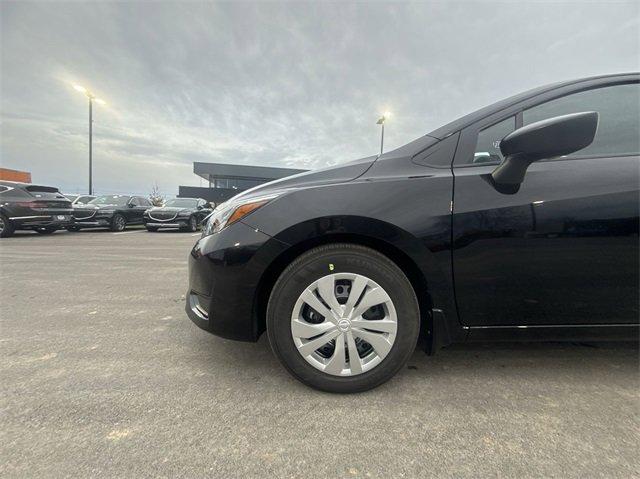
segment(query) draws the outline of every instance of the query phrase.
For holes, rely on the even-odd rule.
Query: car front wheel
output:
[[[333,244],[315,248],[302,255],[287,267],[274,285],[267,308],[267,332],[272,349],[285,367],[293,376],[311,387],[330,392],[352,393],[371,389],[389,380],[404,366],[415,349],[419,333],[420,319],[418,303],[412,287],[404,273],[389,259],[372,249],[352,244]]]
[[[123,216],[119,214],[115,214],[112,219],[111,224],[111,230],[119,232],[124,230],[126,227],[126,220]]]
[[[0,238],[4,238],[12,236],[14,232],[14,226],[12,222],[4,215],[0,213]]]
[[[182,228],[180,228],[184,231],[194,232],[197,231],[198,223],[197,225],[197,220],[195,216],[191,216],[188,223],[186,227]]]

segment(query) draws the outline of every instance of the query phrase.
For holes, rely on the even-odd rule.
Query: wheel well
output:
[[[299,243],[288,249],[273,261],[262,276],[255,294],[253,311],[254,317],[254,323],[257,327],[257,337],[266,330],[266,310],[272,288],[280,275],[289,264],[302,254],[317,246],[334,243],[350,243],[368,247],[386,256],[392,261],[405,273],[411,284],[418,300],[421,318],[421,338],[428,330],[428,322],[431,317],[432,302],[428,291],[426,279],[413,260],[402,251],[389,243],[366,236],[350,234],[334,234],[319,237]]]

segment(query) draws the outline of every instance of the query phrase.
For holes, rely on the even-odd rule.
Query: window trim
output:
[[[495,112],[467,126],[460,131],[459,141],[452,167],[457,168],[476,168],[486,166],[496,166],[500,163],[486,163],[480,164],[466,163],[467,159],[474,154],[477,143],[477,136],[480,131],[500,122],[511,116],[516,115],[516,130],[522,127],[524,111],[559,98],[591,90],[630,84],[640,84],[640,78],[605,78],[585,84],[575,84],[548,91],[522,101]],[[589,159],[585,157],[557,158],[541,161],[559,161],[579,159]],[[618,157],[639,156],[634,154],[626,155],[609,155],[608,158]],[[589,158],[602,158],[602,155],[590,155]]]

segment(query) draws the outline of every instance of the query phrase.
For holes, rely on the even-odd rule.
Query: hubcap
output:
[[[291,318],[291,331],[295,346],[307,362],[317,369],[334,376],[350,376],[361,374],[374,368],[388,355],[395,341],[397,329],[397,315],[392,300],[383,288],[372,280],[362,275],[353,273],[336,273],[321,278],[310,285],[301,293],[294,307]]]
[[[0,220],[0,233],[2,233],[4,229],[5,225],[4,221],[1,217]]]

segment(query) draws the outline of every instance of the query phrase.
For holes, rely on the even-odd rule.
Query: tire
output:
[[[189,218],[189,222],[188,225],[184,227],[180,227],[179,230],[183,232],[193,232],[197,231],[198,223],[197,224],[197,219],[194,215]]]
[[[42,235],[47,235],[52,234],[58,229],[55,227],[43,227],[41,228],[37,228],[34,230],[38,233]]]
[[[4,215],[0,213],[0,238],[5,238],[9,237],[13,235],[15,230],[14,224]]]
[[[112,219],[111,222],[110,230],[112,231],[119,232],[124,231],[126,227],[126,221],[125,217],[119,214],[115,214]]]
[[[337,393],[356,393],[374,388],[389,380],[404,366],[415,350],[420,328],[419,306],[413,289],[408,279],[395,263],[376,251],[359,245],[342,243],[317,247],[300,256],[285,269],[274,285],[267,307],[267,333],[272,349],[285,368],[296,378],[307,385],[320,390]],[[297,349],[322,337],[316,334],[318,327],[326,329],[328,335],[337,334],[331,352],[331,343],[325,343],[307,355]],[[349,309],[350,291],[340,284],[348,284],[355,288],[353,318],[343,311]],[[303,297],[310,298],[324,314],[309,309]],[[331,313],[327,307],[335,298],[333,310],[342,312],[331,320],[326,319]],[[324,304],[313,297],[320,294],[318,283],[327,286],[323,295]],[[304,335],[294,338],[293,327],[303,326]],[[389,328],[388,332],[380,332],[382,323],[375,324],[374,319],[382,319]],[[350,350],[359,355],[356,363],[348,358]],[[324,300],[329,290],[333,298],[328,301]],[[311,330],[304,315],[310,314]],[[315,291],[311,297],[302,295],[307,291]],[[370,309],[360,310],[370,304],[375,305]],[[321,369],[334,369],[333,374]],[[365,342],[365,337],[377,346]],[[323,360],[334,364],[322,364]],[[384,302],[375,302],[380,297]],[[337,348],[341,342],[343,349]]]
[[[147,231],[150,232],[157,232],[158,228],[156,227],[150,226],[146,226]]]
[[[76,226],[68,226],[66,227],[67,231],[72,232],[76,232],[80,231],[80,227]]]

